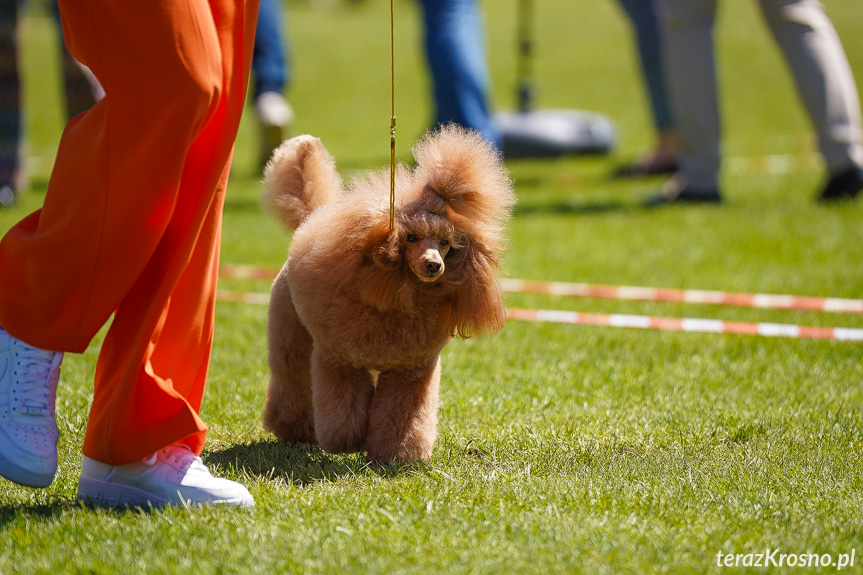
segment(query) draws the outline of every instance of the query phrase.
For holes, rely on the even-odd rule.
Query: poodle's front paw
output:
[[[435,434],[421,433],[404,438],[384,433],[370,432],[366,444],[367,456],[369,460],[381,463],[393,462],[401,464],[427,460],[431,457],[435,438]]]
[[[264,427],[283,442],[317,444],[314,424],[311,417],[290,418],[270,409],[266,409],[264,416]]]
[[[344,422],[341,424],[335,424],[332,422],[324,422],[316,417],[316,436],[318,444],[326,451],[330,453],[353,453],[361,451],[365,442],[365,421]]]

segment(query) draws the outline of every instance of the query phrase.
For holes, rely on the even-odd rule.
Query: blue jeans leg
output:
[[[256,97],[264,92],[271,91],[282,93],[290,78],[290,72],[288,64],[288,49],[285,30],[285,15],[281,0],[261,0],[258,14],[257,31],[254,44],[252,67],[254,82],[253,96]]]
[[[654,125],[657,131],[663,131],[673,127],[673,120],[666,88],[664,67],[662,61],[662,43],[654,0],[617,0],[626,13],[633,27],[637,44],[641,67],[648,93]]]
[[[454,122],[477,131],[494,144],[501,146],[501,136],[491,117],[488,100],[490,87],[485,48],[485,36],[481,13],[476,0],[420,0],[424,18],[425,32],[425,49],[432,80],[435,105],[435,124]]]

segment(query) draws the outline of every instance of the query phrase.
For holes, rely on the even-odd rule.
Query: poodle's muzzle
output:
[[[420,279],[427,282],[432,282],[438,279],[443,274],[445,266],[443,258],[437,249],[427,249],[423,254],[421,259],[424,266],[424,275],[420,275]]]
[[[441,248],[439,241],[435,239],[426,239],[417,242],[410,246],[408,255],[411,269],[420,281],[431,283],[435,281],[441,277],[445,270],[444,258],[446,254],[446,247],[443,248],[444,252],[443,254]]]

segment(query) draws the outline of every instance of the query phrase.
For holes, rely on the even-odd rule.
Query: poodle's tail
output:
[[[329,202],[341,188],[342,181],[336,170],[334,161],[318,138],[307,135],[302,135],[287,140],[275,150],[264,171],[263,190],[263,201],[267,210],[290,231],[295,229],[317,208]]]

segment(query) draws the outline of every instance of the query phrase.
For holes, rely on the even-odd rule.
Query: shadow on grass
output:
[[[223,450],[205,452],[201,457],[216,477],[221,475],[219,468],[249,475],[265,481],[281,480],[298,487],[321,482],[334,482],[346,477],[373,474],[383,478],[394,478],[413,472],[418,465],[380,464],[366,462],[364,454],[328,454],[316,446],[286,443],[275,440],[259,440],[251,443],[235,445]],[[13,523],[21,521],[45,523],[61,517],[71,511],[95,509],[90,504],[63,497],[46,503],[24,502],[0,504],[0,530]],[[98,508],[100,512],[120,515],[153,513],[157,508],[116,506],[109,508]]]
[[[602,214],[614,212],[622,212],[640,209],[642,206],[637,204],[633,205],[615,201],[609,201],[607,202],[565,203],[537,204],[518,204],[515,210],[515,215],[552,214],[566,214],[585,215]]]
[[[49,504],[18,503],[12,504],[4,504],[0,505],[0,529],[5,528],[8,524],[13,523],[21,519],[32,521],[44,522],[60,516],[65,511],[72,509],[78,505],[74,502],[65,500],[59,500]]]
[[[60,520],[66,513],[84,510],[92,510],[96,508],[86,503],[82,503],[74,499],[59,498],[49,503],[30,503],[22,502],[11,504],[0,504],[0,531],[15,522],[20,521],[45,523],[54,520]],[[153,508],[117,506],[109,508],[98,508],[100,512],[121,515],[132,514],[136,515],[152,513]]]
[[[364,454],[328,454],[318,447],[305,444],[286,443],[276,440],[259,440],[251,443],[235,445],[221,451],[205,452],[202,457],[208,466],[230,469],[269,481],[280,479],[290,484],[300,487],[319,482],[337,481],[342,478],[372,473],[382,477],[396,477],[412,471],[416,467],[408,464],[379,464],[366,461]]]

